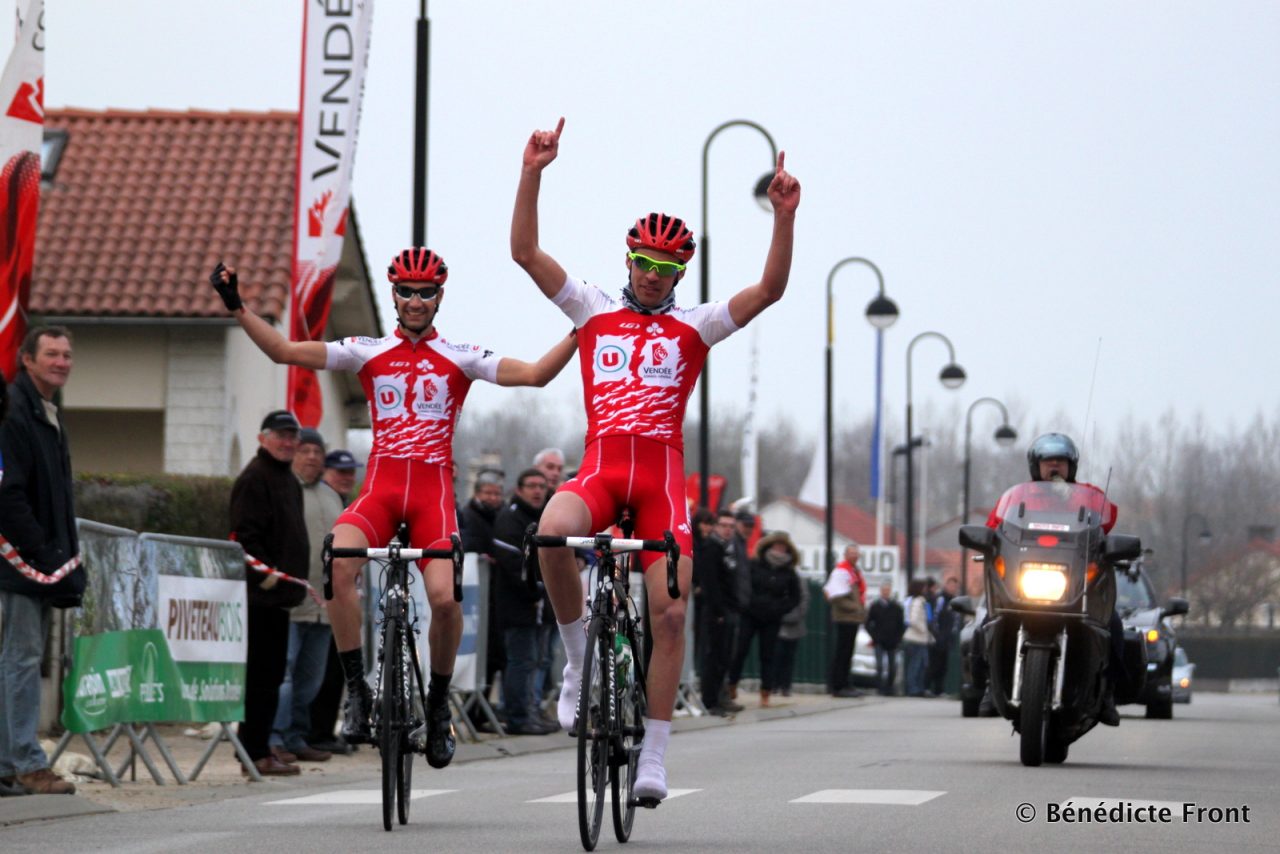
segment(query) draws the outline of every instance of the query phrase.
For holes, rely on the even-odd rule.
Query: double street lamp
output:
[[[702,152],[701,185],[701,221],[702,233],[700,241],[700,303],[710,302],[710,244],[708,210],[708,173],[709,151],[712,142],[722,131],[735,126],[749,127],[760,133],[768,142],[771,153],[771,166],[777,162],[777,147],[775,141],[766,129],[752,121],[739,119],[726,122],[714,128],[705,141]],[[700,377],[700,408],[699,441],[700,471],[699,506],[707,507],[709,502],[710,457],[709,443],[710,403],[709,352]],[[753,194],[759,204],[767,211],[772,209],[766,193],[773,177],[773,171],[768,171],[756,183]]]
[[[866,306],[865,315],[868,321],[876,330],[877,342],[876,405],[877,419],[880,412],[881,390],[881,351],[883,340],[883,331],[895,323],[899,315],[897,305],[884,295],[884,281],[880,269],[870,260],[859,257],[848,257],[836,263],[830,271],[826,281],[826,307],[827,339],[825,357],[825,468],[824,570],[829,574],[834,567],[833,536],[833,518],[834,506],[833,483],[834,456],[833,451],[833,355],[834,331],[832,286],[835,275],[844,266],[854,263],[866,265],[875,273],[878,285],[878,295]],[[874,452],[879,469],[881,448],[877,420]]]
[[[1192,511],[1184,518],[1181,535],[1181,594],[1184,599],[1188,597],[1188,542],[1187,537],[1189,526],[1193,519],[1198,519],[1202,527],[1199,537],[1199,542],[1202,546],[1210,543],[1212,539],[1212,533],[1210,529],[1208,520],[1200,513]]]
[[[966,413],[963,478],[963,516],[964,524],[969,524],[971,512],[970,480],[971,474],[971,448],[972,416],[974,411],[980,404],[987,403],[998,406],[1002,414],[1003,421],[992,436],[1000,447],[1010,447],[1017,439],[1017,433],[1009,423],[1009,417],[1007,409],[1001,401],[991,397],[984,397],[976,400],[970,405]],[[967,549],[961,549],[961,593],[967,595]]]
[[[907,372],[906,435],[909,439],[913,436],[912,377],[912,353],[917,343],[926,338],[937,338],[944,342],[948,349],[950,361],[939,372],[939,380],[945,388],[952,390],[960,387],[966,379],[965,371],[956,363],[954,349],[951,341],[943,334],[933,331],[926,331],[915,336],[907,347]],[[914,550],[912,546],[914,530],[914,481],[913,454],[909,447],[906,456],[906,531],[906,579],[909,583],[913,576],[915,561]]]

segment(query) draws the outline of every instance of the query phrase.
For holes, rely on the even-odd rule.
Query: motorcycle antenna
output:
[[[1090,388],[1086,406],[1086,414],[1084,422],[1081,445],[1084,446],[1088,441],[1093,400],[1100,358],[1102,339],[1100,336],[1097,341],[1095,352],[1095,361],[1091,378]],[[1086,458],[1091,466],[1092,460],[1092,455],[1090,455]]]

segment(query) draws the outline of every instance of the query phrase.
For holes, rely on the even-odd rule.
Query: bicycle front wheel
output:
[[[378,742],[381,758],[382,784],[382,811],[384,830],[392,830],[401,766],[401,714],[404,677],[402,631],[398,619],[390,617],[383,622],[381,665],[382,670],[379,702],[380,720],[378,732]]]
[[[604,647],[611,634],[605,631],[604,620],[598,617],[591,619],[583,667],[577,719],[578,757],[577,778],[579,831],[584,850],[593,851],[597,843],[603,815],[605,788],[608,781],[609,708],[610,690],[607,663],[613,651]]]
[[[614,746],[614,753],[611,763],[612,820],[616,839],[623,843],[628,841],[633,827],[635,808],[633,791],[643,736],[647,707],[643,674],[639,671],[634,658],[625,675],[615,668],[619,736]],[[635,650],[643,649],[633,622],[624,633],[634,657]]]
[[[419,688],[418,684],[419,674],[413,663],[410,646],[414,642],[413,635],[407,632],[403,636],[401,660],[403,664],[402,696],[400,705],[402,726],[397,763],[397,816],[399,824],[407,825],[410,809],[412,772],[415,752],[408,735],[416,725],[425,724],[425,716],[416,713],[421,705],[418,698]]]

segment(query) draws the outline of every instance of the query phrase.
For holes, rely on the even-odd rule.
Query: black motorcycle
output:
[[[1049,481],[1023,483],[1007,491],[997,506],[998,528],[968,525],[959,531],[959,544],[979,552],[983,561],[988,617],[975,639],[981,646],[994,705],[1020,735],[1020,759],[1025,766],[1064,762],[1070,744],[1096,725],[1105,689],[1110,640],[1109,623],[1116,602],[1115,568],[1141,556],[1139,537],[1103,533],[1112,507],[1098,488],[1083,484]],[[951,602],[951,608],[974,616],[973,599],[961,596]],[[1145,668],[1145,660],[1136,669],[1139,680]],[[1138,689],[1127,683],[1124,693]]]

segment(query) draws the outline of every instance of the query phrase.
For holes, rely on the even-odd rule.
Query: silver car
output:
[[[1190,703],[1192,699],[1192,690],[1196,665],[1189,662],[1184,648],[1177,646],[1174,652],[1174,661],[1172,673],[1172,700],[1176,703]]]

